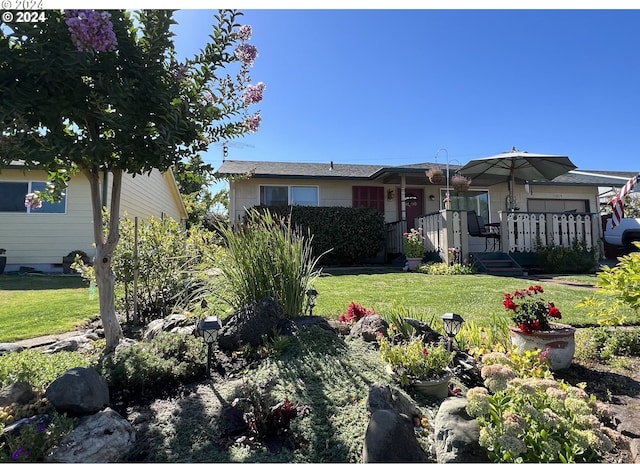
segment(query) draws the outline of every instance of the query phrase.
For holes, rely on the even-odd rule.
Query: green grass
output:
[[[394,299],[429,323],[432,318],[439,319],[444,312],[456,312],[466,320],[482,325],[489,325],[495,316],[501,317],[505,315],[502,303],[503,294],[540,282],[525,279],[484,275],[480,274],[474,275],[447,276],[400,272],[382,273],[365,269],[358,269],[359,274],[328,275],[317,279],[314,284],[319,293],[318,301],[314,313],[334,320],[347,310],[349,303],[353,301],[381,313],[391,308]],[[71,330],[99,313],[97,293],[90,299],[88,285],[79,276],[20,276],[0,275],[0,342],[9,342],[44,335],[61,333]],[[545,297],[556,304],[563,314],[562,322],[581,327],[597,325],[595,318],[591,317],[588,310],[575,307],[583,298],[593,294],[594,289],[589,287],[564,285],[544,282]],[[562,280],[569,280],[595,284],[598,278],[586,276],[562,276]],[[639,324],[638,318],[630,310],[626,315],[630,324]]]
[[[0,275],[0,342],[11,342],[44,335],[57,334],[72,330],[84,322],[99,314],[99,306],[97,293],[90,299],[88,284],[78,276],[27,275],[28,276]]]
[[[389,309],[394,300],[401,302],[405,307],[423,315],[422,319],[428,321],[433,317],[439,319],[442,314],[448,312],[458,313],[466,320],[472,320],[481,325],[489,325],[495,316],[505,316],[502,302],[504,293],[514,291],[540,282],[519,278],[493,276],[481,274],[444,276],[428,274],[404,273],[372,274],[367,273],[352,275],[326,276],[319,278],[314,282],[319,294],[314,314],[335,318],[346,311],[349,303],[353,301],[381,313]],[[576,306],[582,299],[595,293],[593,288],[542,282],[546,299],[553,301],[563,314],[562,322],[576,326],[589,326],[596,325],[596,320],[588,315],[589,311]],[[639,323],[638,318],[630,311],[627,315],[629,323]]]

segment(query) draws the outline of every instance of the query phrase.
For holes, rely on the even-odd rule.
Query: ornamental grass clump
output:
[[[544,292],[543,288],[539,285],[533,285],[526,289],[516,290],[513,294],[505,293],[503,303],[504,307],[510,314],[512,320],[515,324],[523,333],[528,334],[534,331],[547,331],[552,329],[549,319],[561,319],[562,315],[553,302],[547,302],[539,296]]]

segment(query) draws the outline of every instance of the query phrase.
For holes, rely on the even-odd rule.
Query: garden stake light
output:
[[[445,313],[442,317],[443,322],[444,326],[444,330],[448,337],[447,348],[450,351],[452,351],[453,343],[455,337],[459,332],[463,323],[464,323],[464,319],[460,315],[453,313]]]
[[[207,366],[207,376],[210,377],[211,373],[213,343],[217,340],[218,333],[222,326],[217,316],[208,316],[201,320],[198,327],[199,331],[208,347]]]
[[[313,288],[306,291],[307,299],[307,307],[309,315],[312,316],[312,312],[314,307],[316,306],[317,301],[318,291]]]

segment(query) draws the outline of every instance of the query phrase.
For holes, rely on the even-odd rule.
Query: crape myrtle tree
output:
[[[210,144],[256,131],[261,121],[259,112],[250,113],[249,105],[261,101],[264,84],[251,85],[249,70],[257,56],[257,48],[250,44],[251,26],[239,24],[241,12],[224,10],[213,16],[213,28],[209,40],[197,55],[183,62],[177,60],[170,25],[175,24],[172,11],[159,10],[123,11],[66,10],[46,12],[46,22],[5,24],[0,33],[0,168],[17,160],[27,169],[47,170],[50,181],[46,192],[34,192],[24,200],[35,207],[42,198],[52,201],[59,200],[70,177],[80,172],[90,183],[96,256],[94,264],[100,299],[100,313],[105,332],[107,352],[115,349],[122,335],[114,305],[114,276],[111,266],[113,252],[118,242],[122,174],[143,175],[155,168],[164,171],[190,159],[208,148]],[[110,181],[110,199],[102,198],[100,182],[106,172]],[[103,226],[102,215],[103,204],[109,211],[110,223]]]

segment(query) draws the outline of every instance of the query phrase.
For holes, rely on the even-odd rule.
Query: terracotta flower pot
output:
[[[512,344],[517,347],[520,353],[526,350],[532,351],[536,349],[549,350],[549,358],[551,362],[551,369],[555,371],[568,368],[571,364],[575,351],[575,328],[568,325],[558,324],[552,324],[552,330],[546,331],[534,331],[528,334],[523,333],[518,327],[510,327],[510,332]]]

